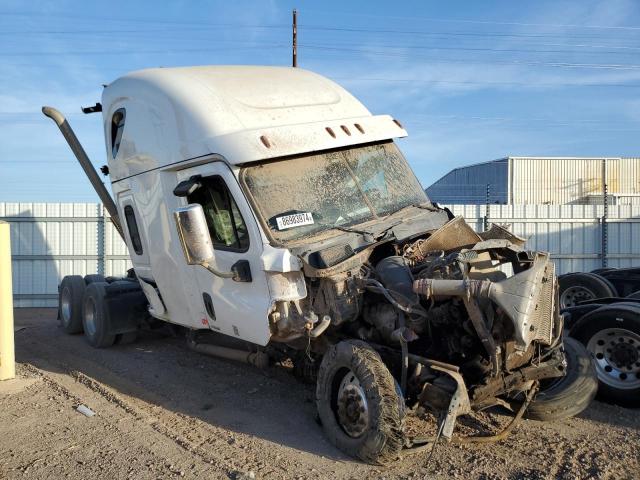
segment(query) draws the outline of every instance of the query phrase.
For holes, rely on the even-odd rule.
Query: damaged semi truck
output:
[[[345,89],[322,76],[297,68],[234,66],[145,69],[125,76],[104,87],[101,104],[83,110],[102,113],[112,197],[103,186],[63,114],[47,106],[42,111],[58,124],[127,244],[134,269],[124,279],[106,278],[97,275],[64,277],[60,286],[60,319],[68,333],[83,332],[92,346],[103,347],[134,339],[138,329],[164,321],[186,328],[190,347],[202,352],[261,365],[290,360],[298,373],[315,382],[318,416],[330,441],[346,453],[370,463],[384,463],[395,459],[401,450],[445,440],[479,442],[500,440],[525,413],[539,420],[554,420],[580,413],[594,397],[597,385],[589,356],[580,344],[563,336],[554,267],[546,253],[525,251],[523,240],[497,225],[479,235],[462,219],[430,202],[393,139],[408,135],[400,123],[388,115],[373,115]],[[497,435],[460,438],[454,431],[457,417],[495,406],[511,408],[514,420]],[[408,435],[404,420],[413,415],[429,416],[437,425],[437,436]]]

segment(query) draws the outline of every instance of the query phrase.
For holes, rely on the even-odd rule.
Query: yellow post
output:
[[[14,326],[13,315],[11,260],[10,235],[10,224],[0,221],[0,380],[6,380],[15,378]]]

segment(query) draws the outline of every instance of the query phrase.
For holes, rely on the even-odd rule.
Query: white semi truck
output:
[[[304,69],[250,66],[207,66],[142,70],[126,75],[103,88],[102,102],[84,112],[102,112],[111,189],[112,200],[61,112],[46,106],[42,111],[57,123],[97,191],[129,248],[133,269],[125,278],[65,276],[60,286],[60,319],[65,332],[84,333],[91,346],[102,347],[134,339],[138,330],[165,321],[185,328],[190,346],[202,352],[261,365],[290,359],[298,373],[317,382],[317,410],[328,439],[345,452],[370,463],[385,463],[395,458],[401,449],[433,444],[440,438],[482,443],[502,439],[528,407],[528,416],[549,421],[581,412],[595,395],[596,383],[589,357],[577,342],[563,338],[553,264],[546,253],[525,251],[523,241],[497,225],[479,235],[460,218],[430,202],[393,139],[408,135],[400,123],[388,115],[372,115],[358,100],[334,82]],[[512,407],[515,420],[499,435],[461,439],[453,435],[456,417],[493,406]],[[409,436],[404,427],[407,415],[430,415],[439,425],[436,437]]]

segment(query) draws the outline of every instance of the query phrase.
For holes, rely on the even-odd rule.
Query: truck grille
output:
[[[535,327],[535,334],[532,340],[537,340],[546,345],[550,345],[553,339],[555,304],[555,283],[557,280],[555,276],[555,265],[551,262],[547,262],[542,279],[542,285],[535,311],[533,315],[531,324]]]

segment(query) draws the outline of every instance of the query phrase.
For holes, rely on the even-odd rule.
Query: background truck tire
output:
[[[85,283],[83,278],[78,275],[71,275],[63,278],[59,288],[59,313],[62,327],[65,332],[69,334],[81,333],[83,331],[82,312],[83,297],[85,290]]]
[[[330,442],[347,454],[372,464],[384,464],[396,460],[403,445],[404,412],[400,405],[405,401],[398,397],[395,380],[377,353],[363,341],[349,340],[333,345],[324,355],[318,374],[316,399],[319,416],[325,433]],[[361,408],[366,402],[366,409]]]
[[[99,274],[89,274],[84,277],[85,284],[88,285],[92,283],[100,282],[104,282],[106,281],[104,276]]]
[[[526,418],[543,421],[552,421],[561,420],[578,414],[585,410],[596,395],[598,387],[598,383],[594,367],[590,357],[585,347],[573,338],[565,337],[564,346],[567,363],[566,376],[555,379],[551,379],[548,384],[542,384],[539,392],[530,404],[526,413]]]
[[[559,289],[560,307],[564,308],[577,305],[581,301],[607,297],[616,297],[618,294],[614,286],[606,279],[594,273],[572,273],[566,275],[560,276],[558,280],[559,284]]]
[[[83,302],[83,310],[82,318],[85,336],[89,344],[97,348],[105,348],[114,344],[116,335],[109,333],[109,322],[107,309],[105,307],[104,302],[106,282],[96,282],[88,285],[85,291]]]
[[[585,345],[592,359],[599,383],[599,397],[606,401],[628,407],[640,407],[640,304],[622,302],[603,306],[583,316],[571,329],[570,335]]]

